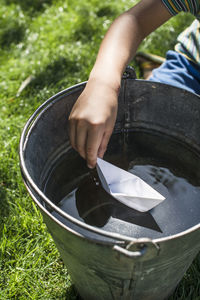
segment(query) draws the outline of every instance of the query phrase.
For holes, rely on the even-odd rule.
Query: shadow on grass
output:
[[[7,0],[6,3],[8,5],[13,3],[20,6],[23,11],[28,14],[32,15],[39,12],[43,12],[45,9],[47,5],[51,5],[53,1],[51,0]]]
[[[25,35],[25,29],[26,29],[24,25],[21,25],[16,22],[11,21],[10,23],[6,23],[6,25],[1,35],[0,36],[0,46],[2,49],[9,48],[12,43],[17,44],[22,41]]]
[[[104,5],[106,6],[102,6],[97,12],[97,16],[100,17],[106,17],[104,16],[111,17],[115,17],[117,14],[117,10],[110,5]]]
[[[81,297],[78,293],[73,283],[68,289],[65,297],[65,300],[83,300],[83,298],[81,298]]]
[[[75,62],[63,57],[60,57],[52,63],[46,66],[46,68],[34,78],[32,82],[30,83],[28,93],[33,91],[33,89],[41,89],[48,86],[57,84],[58,82],[70,74],[72,74],[78,71],[79,69],[75,63]]]
[[[76,41],[81,41],[82,43],[86,43],[90,42],[93,38],[99,35],[100,35],[101,30],[97,24],[96,20],[94,17],[90,16],[90,11],[88,7],[84,7],[84,5],[77,8],[77,21],[74,27],[73,34],[73,40]]]
[[[175,290],[171,297],[168,298],[168,300],[199,300],[200,298],[200,287],[199,283],[200,273],[200,252],[196,257],[192,264]]]
[[[92,38],[98,34],[97,31],[99,31],[95,28],[93,23],[88,19],[84,18],[80,18],[80,21],[77,27],[74,31],[73,35],[73,39],[76,41],[82,41],[84,43],[88,43]]]

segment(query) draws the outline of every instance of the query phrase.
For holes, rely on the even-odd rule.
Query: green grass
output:
[[[77,295],[71,282],[70,278],[51,237],[47,230],[40,213],[24,188],[20,173],[18,155],[18,147],[21,130],[27,119],[41,103],[52,95],[65,88],[87,79],[90,70],[94,62],[100,42],[112,20],[131,5],[127,0],[116,1],[78,0],[59,1],[47,0],[2,0],[0,8],[0,63],[0,143],[1,147],[0,158],[0,198],[1,202],[0,217],[0,299],[76,299]],[[146,39],[139,49],[161,55],[165,55],[165,51],[173,47],[177,34],[191,21],[192,17],[180,15],[169,22]],[[200,265],[198,256],[170,300],[199,300],[200,289],[199,291]],[[17,96],[18,89],[23,81],[31,75],[33,79],[27,87]]]

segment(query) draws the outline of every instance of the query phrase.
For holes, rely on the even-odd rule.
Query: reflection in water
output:
[[[99,183],[92,174],[82,181],[76,191],[76,205],[78,212],[80,216],[87,224],[98,227],[103,227],[108,221],[110,217],[128,222],[137,225],[151,229],[160,232],[162,232],[160,228],[152,216],[149,212],[140,212],[130,208],[124,205],[116,200],[103,189]]]
[[[153,239],[167,237],[184,231],[199,223],[200,219],[200,156],[189,147],[178,140],[167,136],[148,132],[137,131],[129,132],[125,137],[118,134],[113,135],[106,154],[105,159],[109,162],[134,174],[142,179],[166,198],[163,202],[145,214],[127,207],[116,200],[104,191],[98,183],[94,181],[96,174],[89,174],[84,161],[76,156],[69,156],[69,153],[60,158],[50,171],[44,182],[44,191],[47,196],[64,211],[78,220],[85,222],[93,226],[99,227],[108,232],[113,232],[129,236],[135,238],[147,237]],[[74,228],[72,224],[57,213],[56,217],[69,227]],[[75,225],[75,229],[82,234],[88,234],[84,231]]]

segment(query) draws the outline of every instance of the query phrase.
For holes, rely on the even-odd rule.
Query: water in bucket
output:
[[[44,183],[45,194],[62,209],[74,217],[88,224],[108,231],[123,234],[135,238],[145,237],[156,238],[172,235],[183,231],[193,226],[199,222],[200,200],[200,176],[196,167],[200,157],[192,148],[177,139],[151,131],[136,130],[120,134],[114,134],[111,139],[105,158],[105,159],[113,164],[138,176],[164,196],[166,200],[148,212],[143,213],[128,207],[120,203],[116,200],[103,189],[100,182],[96,170],[91,171],[85,167],[85,160],[81,160],[77,166],[77,157],[69,162],[69,155],[64,155],[54,165]],[[81,169],[77,174],[77,168]],[[56,212],[51,212],[57,216]],[[60,216],[61,221],[65,222]]]

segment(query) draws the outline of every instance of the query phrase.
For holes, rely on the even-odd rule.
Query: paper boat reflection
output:
[[[119,220],[126,221],[123,226],[130,234],[130,231],[134,232],[134,230],[138,231],[142,234],[146,228],[159,232],[163,232],[159,226],[156,221],[153,217],[150,212],[140,212],[126,206],[115,199],[103,189],[101,185],[98,185],[98,177],[96,173],[92,171],[91,175],[85,178],[80,184],[76,192],[76,207],[80,217],[88,224],[94,226],[104,228],[105,225],[107,230],[113,231],[112,223],[114,219],[115,224],[117,224]],[[111,218],[114,218],[111,223],[110,222]],[[140,226],[142,228],[139,228],[136,226]],[[132,228],[132,225],[136,227]]]
[[[105,190],[116,199],[127,206],[141,212],[145,212],[151,209],[161,203],[165,198],[159,193],[155,190],[149,185],[137,176],[131,173],[117,167],[99,158],[97,160],[97,171],[102,185]]]

